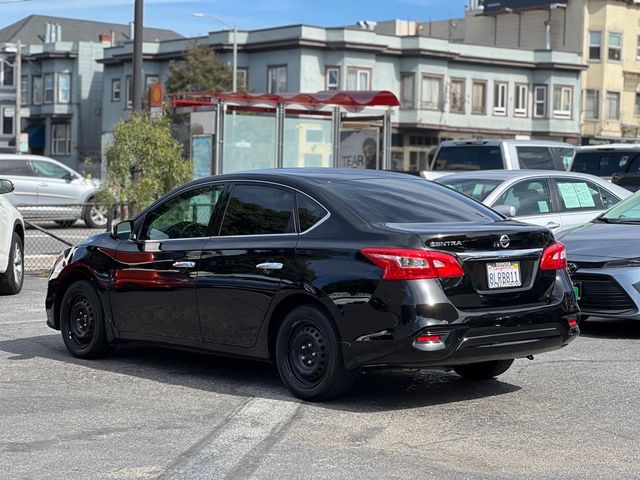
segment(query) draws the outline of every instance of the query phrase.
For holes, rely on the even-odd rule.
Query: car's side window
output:
[[[33,176],[33,172],[28,162],[24,160],[0,160],[0,175],[15,176]]]
[[[55,178],[62,179],[71,177],[71,173],[67,170],[59,166],[49,162],[41,161],[31,161],[32,165],[37,177]]]
[[[599,210],[606,209],[601,195],[601,189],[593,183],[578,179],[557,179],[556,183],[560,197],[561,209],[565,211],[588,210]]]
[[[608,191],[602,188],[598,187],[600,193],[600,197],[602,201],[604,209],[608,209],[620,201],[621,199],[617,197]]]
[[[521,169],[537,169],[554,170],[555,166],[552,154],[549,147],[535,146],[518,146],[516,148],[519,164]]]
[[[172,198],[159,206],[147,214],[140,236],[140,240],[158,240],[199,238],[207,236],[209,224],[217,204],[224,189],[224,185],[212,185],[194,189]]]
[[[635,157],[635,158],[632,162],[628,170],[629,173],[636,173],[640,172],[640,155],[639,155]]]
[[[231,195],[225,213],[220,232],[220,236],[257,235],[265,235],[295,233],[295,197],[294,192],[287,189],[269,186],[248,184],[241,184],[236,186]]]
[[[550,192],[547,179],[536,179],[518,182],[507,189],[498,199],[493,206],[513,206],[516,211],[516,216],[523,216],[547,214],[552,212],[552,208]]]
[[[569,169],[575,153],[575,148],[561,147],[556,149],[559,158],[563,165],[565,170]]]
[[[298,193],[297,195],[298,215],[299,219],[300,231],[304,232],[310,229],[328,215],[328,211],[308,196]]]

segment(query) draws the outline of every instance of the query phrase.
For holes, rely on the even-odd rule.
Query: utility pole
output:
[[[142,112],[143,60],[143,11],[144,9],[143,0],[135,0],[134,33],[133,58],[133,74],[132,78],[133,100],[133,111],[138,112]]]
[[[22,91],[21,90],[22,82],[21,77],[22,64],[21,49],[22,45],[20,40],[18,40],[15,62],[15,79],[14,83],[16,87],[16,95],[15,116],[14,114],[15,123],[14,127],[15,133],[15,149],[16,153],[20,153],[21,118]]]

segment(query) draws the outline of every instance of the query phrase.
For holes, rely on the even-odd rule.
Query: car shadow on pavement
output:
[[[593,338],[626,339],[640,339],[640,321],[636,320],[618,319],[591,318],[580,323],[581,336]]]
[[[11,354],[8,361],[21,361],[40,358],[110,373],[134,376],[143,379],[222,394],[290,401],[296,400],[284,387],[275,368],[268,364],[255,361],[236,359],[135,344],[118,346],[110,357],[98,360],[83,360],[72,357],[65,348],[58,334],[0,341],[0,351]],[[418,371],[389,370],[370,372],[359,376],[354,386],[346,396],[336,400],[317,405],[323,408],[360,413],[414,408],[461,402],[507,394],[519,391],[520,387],[497,380],[478,382],[466,381],[452,373],[422,370]]]

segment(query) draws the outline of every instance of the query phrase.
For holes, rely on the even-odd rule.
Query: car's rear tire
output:
[[[455,366],[454,371],[459,375],[468,380],[485,380],[494,378],[506,372],[510,368],[514,361],[512,358],[508,360],[501,360]]]
[[[72,226],[76,221],[77,220],[61,220],[59,221],[55,221],[55,222],[59,227],[63,228],[67,228]]]
[[[17,233],[13,233],[9,254],[9,260],[7,268],[4,274],[0,274],[0,295],[13,295],[19,293],[22,288],[24,280],[24,252],[23,243],[20,237]]]
[[[107,339],[105,321],[101,302],[97,292],[91,283],[84,281],[78,281],[70,286],[64,294],[61,304],[60,317],[60,328],[64,343],[70,353],[76,357],[86,359],[100,358],[109,354],[112,348]]]
[[[292,310],[282,322],[277,335],[275,352],[277,368],[286,387],[297,397],[309,401],[322,401],[332,399],[342,395],[350,389],[356,373],[345,368],[340,339],[335,324],[322,309],[308,304]]]

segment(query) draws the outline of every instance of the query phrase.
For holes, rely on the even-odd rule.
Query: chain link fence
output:
[[[110,231],[114,216],[113,209],[104,205],[93,203],[89,204],[41,205],[34,206],[24,205],[18,207],[24,218],[25,226],[25,271],[35,273],[44,272],[50,269],[56,256],[65,249],[78,243],[88,237],[102,232]]]

